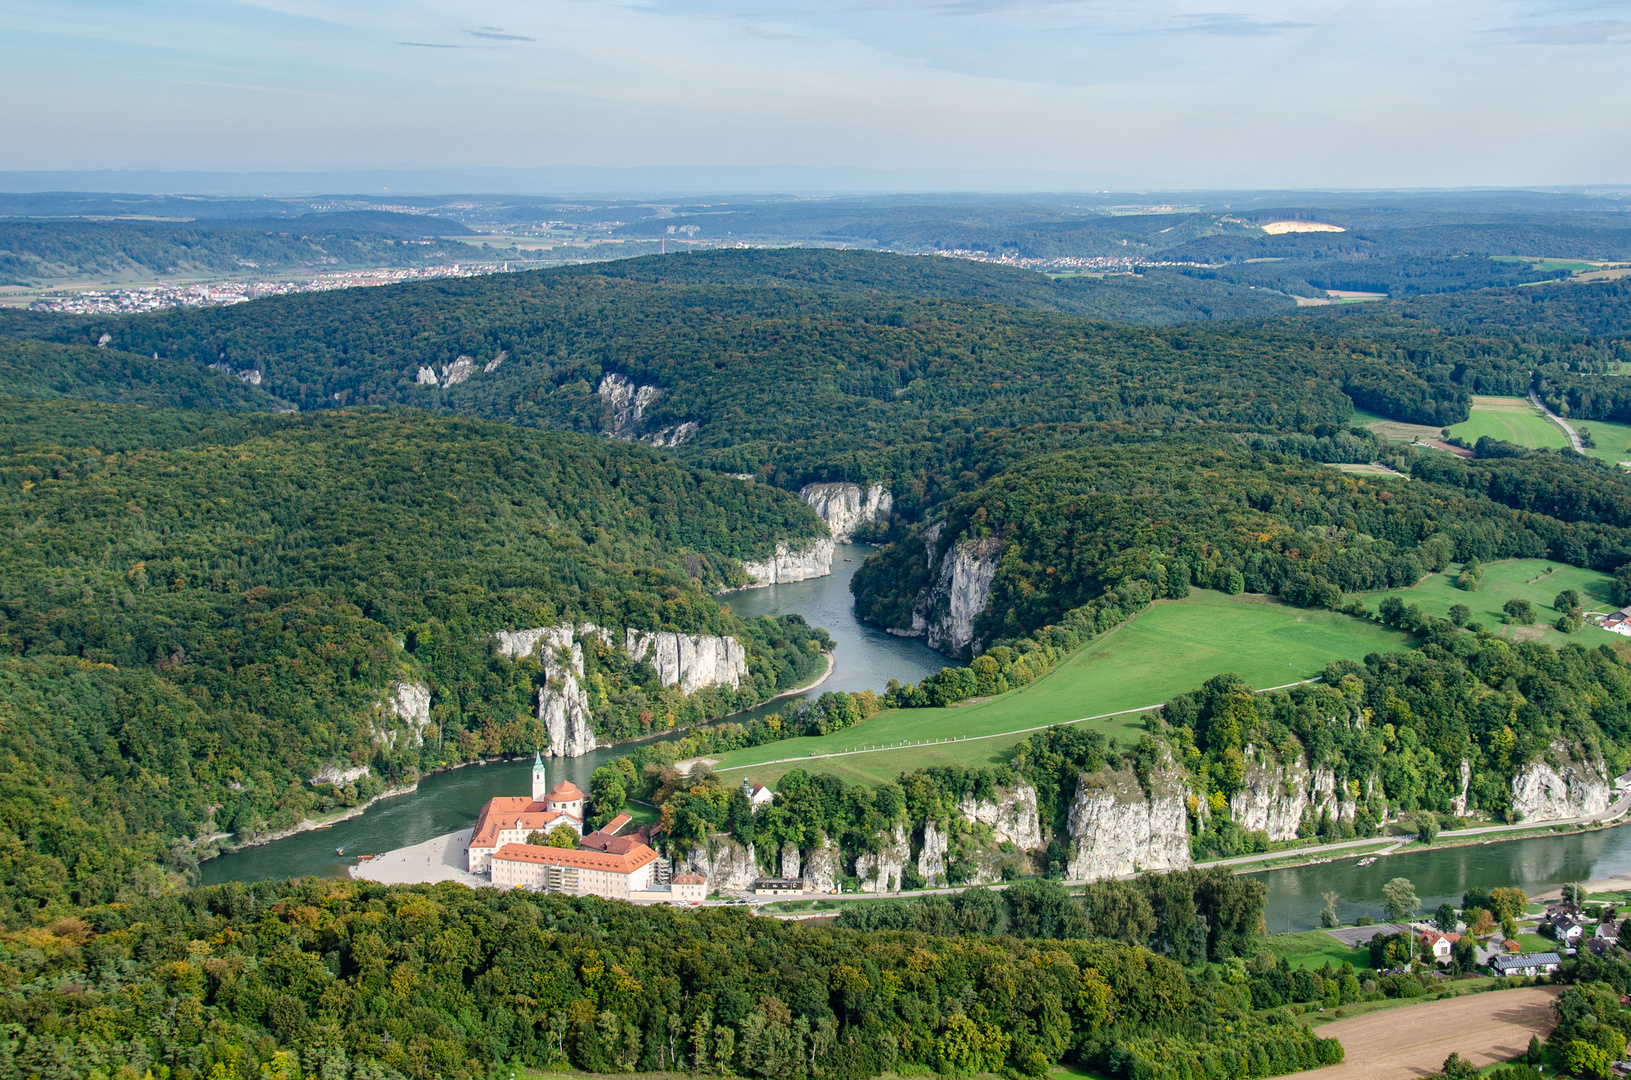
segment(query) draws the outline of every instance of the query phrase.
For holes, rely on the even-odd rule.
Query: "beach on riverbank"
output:
[[[388,884],[422,884],[452,881],[472,887],[490,887],[490,882],[465,870],[467,849],[474,828],[465,828],[410,846],[390,851],[352,866],[349,871],[351,877]]]

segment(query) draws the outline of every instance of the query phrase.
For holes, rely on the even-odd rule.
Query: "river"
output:
[[[1338,912],[1346,924],[1361,915],[1381,916],[1381,885],[1395,877],[1411,878],[1427,912],[1446,900],[1457,902],[1469,885],[1518,886],[1532,893],[1567,882],[1631,871],[1631,826],[1596,832],[1402,853],[1360,868],[1355,857],[1320,865],[1260,872],[1270,889],[1266,917],[1270,932],[1316,927],[1325,891],[1339,892]],[[358,818],[204,862],[200,868],[205,883],[303,875],[342,875],[358,853],[375,853],[418,843],[469,825],[489,797],[530,791],[530,760],[449,770],[424,779],[416,792],[380,801]],[[919,641],[893,637],[859,622],[855,617],[848,583],[870,549],[856,544],[836,547],[833,575],[808,581],[737,592],[722,598],[729,608],[746,617],[797,612],[813,625],[826,627],[835,642],[833,673],[808,696],[831,690],[883,689],[891,677],[914,683],[947,663]],[[573,759],[548,759],[550,779],[569,779],[586,791],[590,773],[604,762],[628,752],[626,743]],[[763,705],[732,718],[736,720],[786,707],[785,701]],[[337,846],[349,852],[345,858],[334,854]]]
[[[205,884],[297,876],[341,876],[359,853],[376,853],[416,844],[472,824],[484,803],[493,796],[529,793],[531,759],[449,770],[424,778],[415,792],[382,800],[356,818],[203,862],[200,869]],[[721,598],[726,605],[744,617],[798,612],[811,624],[827,629],[835,644],[833,673],[807,696],[829,691],[883,690],[891,677],[914,683],[944,666],[948,661],[916,640],[896,638],[861,623],[854,614],[849,581],[872,548],[860,545],[836,545],[832,575],[807,581],[736,592]],[[585,791],[594,768],[628,752],[627,742],[572,759],[547,759],[550,782],[567,778]],[[730,717],[739,720],[787,707],[785,698]]]
[[[1338,892],[1337,911],[1344,925],[1365,914],[1382,921],[1382,885],[1396,877],[1411,879],[1422,902],[1422,912],[1429,914],[1446,900],[1458,906],[1463,893],[1472,885],[1518,887],[1532,894],[1570,882],[1597,879],[1631,871],[1631,825],[1603,830],[1448,848],[1425,848],[1383,857],[1368,867],[1358,867],[1358,856],[1324,864],[1266,871],[1257,875],[1270,886],[1265,919],[1270,934],[1317,928],[1325,891]]]

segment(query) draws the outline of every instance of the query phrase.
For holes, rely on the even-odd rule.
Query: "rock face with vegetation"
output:
[[[1301,752],[1287,758],[1276,756],[1272,750],[1261,752],[1248,744],[1243,753],[1246,764],[1241,785],[1228,799],[1231,819],[1247,832],[1262,832],[1273,842],[1292,840],[1305,834],[1322,813],[1333,824],[1353,819],[1356,802],[1340,798],[1336,778],[1331,769],[1320,767],[1309,769]]]
[[[992,798],[979,798],[968,792],[957,802],[957,808],[967,821],[989,825],[997,841],[1007,841],[1019,848],[1028,850],[1043,847],[1044,841],[1038,814],[1036,789],[1022,779],[1010,786],[998,789]]]
[[[773,557],[763,560],[743,561],[742,568],[754,586],[796,582],[830,575],[834,553],[834,541],[823,536],[796,548],[784,543],[777,543]]]
[[[692,870],[706,877],[710,892],[746,890],[760,876],[753,843],[743,845],[730,835],[717,835],[693,844],[686,858]]]
[[[803,878],[809,891],[828,893],[836,891],[837,883],[842,877],[841,857],[838,846],[823,834],[814,846],[804,852]]]
[[[876,852],[865,852],[856,858],[855,870],[863,892],[879,893],[899,891],[903,885],[905,869],[911,858],[910,838],[903,823],[897,822],[881,840],[879,848]]]
[[[727,685],[736,689],[747,674],[747,657],[744,647],[732,637],[641,631],[630,628],[625,633],[625,650],[632,661],[650,661],[664,687],[678,686],[687,695],[708,687]]]
[[[1518,821],[1562,820],[1601,813],[1609,807],[1610,791],[1600,762],[1575,756],[1568,744],[1560,740],[1552,743],[1546,755],[1528,763],[1517,771],[1512,782],[1511,810]]]
[[[890,632],[902,636],[923,637],[931,649],[953,656],[963,656],[970,650],[979,651],[974,624],[989,602],[992,583],[1001,560],[1002,542],[994,537],[957,542],[937,558],[938,525],[925,532],[924,538],[930,570],[935,571],[931,583],[919,590],[912,605],[910,630],[891,628]]]
[[[790,841],[783,844],[780,854],[778,872],[781,878],[789,880],[798,880],[801,876],[801,866],[800,853],[797,845]]]
[[[1066,877],[1094,881],[1154,870],[1187,869],[1191,864],[1185,774],[1166,753],[1144,781],[1130,768],[1109,768],[1080,776],[1069,812],[1067,829],[1071,847]]]
[[[893,505],[892,495],[883,484],[872,484],[865,487],[852,483],[817,483],[805,485],[798,494],[826,522],[835,543],[848,543],[859,528],[887,523]]]
[[[422,744],[424,730],[430,723],[431,692],[423,683],[411,682],[398,682],[393,685],[385,705],[393,717],[406,723],[413,735],[415,744]],[[397,735],[395,730],[389,728],[380,734],[382,739],[394,747]]]

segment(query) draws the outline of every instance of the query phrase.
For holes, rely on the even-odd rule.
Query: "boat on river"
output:
[[[1373,856],[1370,856],[1358,861],[1357,866],[1362,867],[1368,866],[1373,864],[1377,861],[1377,857]]]

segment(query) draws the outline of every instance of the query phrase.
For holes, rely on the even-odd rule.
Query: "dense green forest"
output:
[[[202,414],[61,402],[0,401],[0,444],[7,449],[0,507],[7,531],[0,563],[0,660],[9,873],[3,875],[4,907],[15,914],[62,896],[99,903],[130,887],[130,874],[159,855],[184,872],[190,849],[170,842],[226,830],[248,838],[450,762],[530,750],[546,741],[532,701],[544,675],[535,660],[513,662],[493,651],[494,631],[568,622],[734,635],[748,648],[748,679],[686,697],[616,650],[589,649],[585,673],[602,737],[625,737],[718,715],[764,699],[819,670],[829,639],[797,618],[738,620],[711,598],[715,589],[741,580],[739,559],[766,554],[778,539],[815,535],[822,525],[800,502],[771,488],[680,468],[641,447],[495,425],[365,409],[308,417]],[[383,704],[396,682],[422,682],[432,691],[428,727],[393,718]],[[372,766],[373,774],[354,789],[305,783],[326,762]]]
[[[154,359],[112,349],[72,346],[27,339],[0,339],[0,395],[21,398],[65,397],[81,400],[187,409],[276,411],[282,404],[260,389],[232,376],[185,361]]]
[[[695,421],[701,428],[680,453],[694,463],[733,472],[752,472],[790,489],[812,480],[876,478],[898,481],[897,500],[915,503],[946,443],[969,433],[1051,424],[1126,422],[1167,426],[1230,422],[1279,433],[1345,423],[1352,403],[1403,420],[1442,426],[1465,419],[1471,393],[1522,394],[1537,363],[1613,357],[1601,347],[1569,338],[1532,342],[1522,335],[1445,336],[1430,330],[1346,334],[1346,323],[1250,323],[1236,327],[1191,324],[1180,330],[1139,329],[1028,307],[1058,290],[1033,275],[963,263],[851,252],[715,253],[273,300],[230,308],[63,321],[52,337],[89,345],[107,332],[113,345],[133,352],[261,370],[264,389],[307,410],[349,403],[403,403],[534,426],[601,432],[612,428],[612,409],[594,391],[605,373],[661,389],[634,435]],[[442,371],[461,355],[480,368],[453,386],[424,385],[420,370]]]

